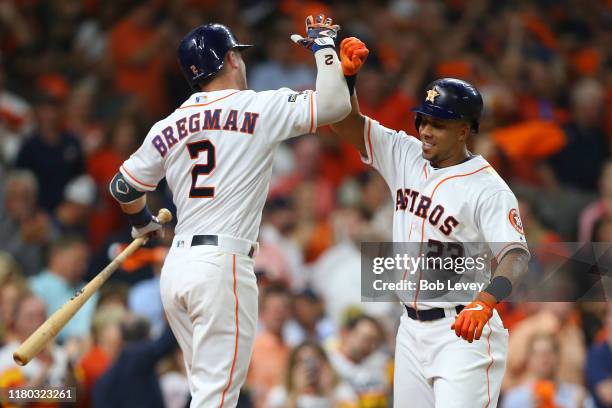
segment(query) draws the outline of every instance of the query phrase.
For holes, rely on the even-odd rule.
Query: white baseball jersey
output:
[[[384,127],[374,120],[366,118],[364,133],[367,157],[362,157],[363,161],[377,169],[389,185],[395,205],[393,228],[393,242],[419,242],[451,252],[453,248],[448,246],[448,242],[469,243],[484,243],[480,246],[469,247],[472,252],[464,255],[472,257],[483,255],[489,260],[494,258],[498,261],[511,249],[518,247],[528,250],[519,214],[517,201],[511,190],[482,156],[474,156],[462,163],[444,168],[434,168],[422,155],[422,142],[402,131],[396,131]],[[472,300],[467,289],[464,302],[443,302],[429,303],[420,299],[416,290],[409,305],[418,309],[426,309],[434,307],[449,307],[461,303],[467,304]],[[491,276],[491,261],[476,277],[476,282],[489,284]]]
[[[422,157],[422,143],[416,138],[381,126],[377,121],[367,118],[364,133],[367,156],[363,160],[377,169],[389,185],[395,204],[393,235],[394,242],[417,242],[421,252],[427,244],[426,252],[436,248],[451,253],[460,247],[464,257],[488,256],[488,260],[499,260],[512,248],[527,248],[515,196],[486,160],[479,156],[474,156],[459,164],[443,168],[435,168]],[[496,311],[484,327],[481,339],[470,343],[457,337],[450,328],[456,316],[455,305],[469,303],[474,296],[473,290],[460,292],[459,301],[456,292],[453,300],[448,300],[446,293],[432,301],[427,300],[422,292],[412,290],[409,294],[413,299],[400,298],[408,306],[419,310],[442,307],[446,317],[426,322],[411,319],[403,313],[396,341],[394,383],[394,406],[451,407],[481,406],[491,408],[496,406],[505,367],[508,333]],[[491,281],[491,261],[472,277],[484,287]],[[421,278],[420,270],[410,280],[418,282]],[[457,245],[465,243],[478,243],[475,245]]]
[[[230,90],[195,93],[175,111],[152,127],[141,147],[121,166],[120,171],[133,186],[142,191],[153,191],[164,176],[172,193],[177,210],[178,223],[175,229],[175,234],[219,234],[252,241],[256,240],[271,176],[274,152],[279,143],[291,137],[314,132],[317,126],[315,91],[295,92],[287,88],[278,90],[261,92]]]
[[[165,260],[160,277],[160,294],[168,322],[182,350],[192,398],[191,407],[236,407],[240,389],[244,383],[252,351],[258,311],[258,292],[252,255],[248,255],[256,240],[272,170],[273,156],[277,145],[287,138],[313,132],[317,125],[315,93],[311,91],[297,93],[287,89],[263,92],[228,90],[195,93],[169,116],[154,125],[141,146],[120,168],[121,173],[136,188],[143,191],[153,191],[164,176],[172,193],[178,220],[173,243]],[[215,235],[219,237],[218,245],[193,245],[193,235]]]

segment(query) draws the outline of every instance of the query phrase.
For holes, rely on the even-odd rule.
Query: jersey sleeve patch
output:
[[[516,231],[520,233],[521,235],[525,235],[522,221],[517,210],[513,208],[509,211],[508,218],[510,223]]]
[[[302,95],[303,95],[304,98],[307,98],[309,92],[307,91],[300,91],[302,92],[297,92],[289,94],[288,97],[287,102],[295,102],[297,101],[299,96]]]

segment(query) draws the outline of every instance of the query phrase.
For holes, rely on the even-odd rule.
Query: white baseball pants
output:
[[[401,408],[413,407],[418,408],[491,408],[496,407],[505,370],[508,339],[508,333],[496,311],[483,330],[480,340],[476,340],[471,344],[457,336],[450,328],[457,314],[453,309],[445,311],[447,317],[427,322],[413,320],[404,313],[401,318],[396,344],[394,380],[394,408]]]
[[[245,381],[254,341],[258,311],[258,292],[254,270],[254,260],[247,256],[250,243],[228,237],[219,237],[219,246],[203,245],[190,247],[192,236],[177,235],[165,261],[161,274],[160,283],[161,297],[169,324],[182,350],[187,371],[192,399],[191,408],[232,408],[236,406],[240,390]]]

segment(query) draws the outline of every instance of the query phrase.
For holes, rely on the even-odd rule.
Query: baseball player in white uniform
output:
[[[228,28],[219,24],[208,24],[196,28],[183,39],[178,50],[180,64],[195,93],[171,114],[154,125],[141,146],[122,166],[110,185],[110,190],[130,219],[133,237],[159,233],[161,226],[146,207],[145,192],[154,190],[161,179],[165,177],[177,209],[175,236],[161,273],[161,295],[167,318],[183,352],[188,374],[193,407],[235,407],[245,378],[252,351],[258,313],[258,291],[253,270],[257,236],[272,170],[273,156],[279,143],[294,136],[313,133],[317,127],[339,121],[351,111],[349,95],[334,47],[334,39],[339,28],[323,16],[318,16],[315,22],[311,16],[307,20],[307,36],[292,35],[292,40],[314,52],[317,68],[316,91],[295,92],[289,89],[260,92],[247,90],[245,65],[239,51],[250,46],[239,43]]]
[[[354,89],[356,73],[367,57],[367,47],[355,37],[342,41],[340,54],[352,102],[352,112],[342,121],[331,126],[335,133],[358,148],[365,162],[379,171],[390,188],[395,205],[393,235],[394,242],[416,242],[429,251],[445,250],[460,243],[484,243],[487,251],[498,264],[493,278],[489,263],[475,279],[483,289],[464,300],[435,302],[421,297],[418,289],[411,292],[411,299],[402,301],[406,311],[402,316],[396,342],[394,386],[394,407],[496,407],[506,363],[508,333],[494,308],[495,304],[507,298],[526,272],[529,254],[514,194],[483,157],[470,154],[465,145],[471,132],[477,132],[483,104],[481,96],[471,84],[457,79],[446,78],[435,81],[426,87],[421,105],[414,109],[419,138],[409,136],[405,132],[388,129],[360,113]],[[415,275],[420,279],[427,279],[420,269]]]

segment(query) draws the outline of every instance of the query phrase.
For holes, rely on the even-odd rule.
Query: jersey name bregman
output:
[[[224,115],[221,108],[213,110],[205,110],[180,118],[172,125],[166,127],[157,135],[151,139],[152,144],[163,158],[171,148],[176,145],[179,141],[192,134],[207,130],[222,130],[250,134],[254,133],[259,114],[251,112],[244,112],[239,123],[238,111],[232,108]]]
[[[451,215],[444,217],[445,207],[439,203],[432,207],[432,201],[430,197],[421,194],[417,191],[405,188],[399,188],[396,194],[396,211],[409,211],[419,217],[428,220],[433,227],[438,227],[439,230],[447,236],[459,225],[459,221]]]

